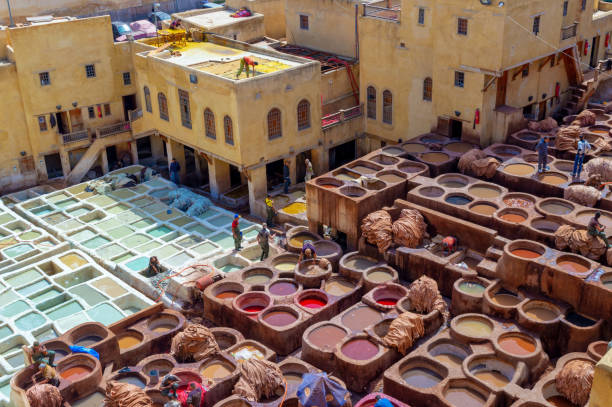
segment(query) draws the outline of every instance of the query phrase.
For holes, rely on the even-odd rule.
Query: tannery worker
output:
[[[306,182],[311,180],[314,174],[313,166],[311,162],[307,157],[305,160],[305,180]]]
[[[315,261],[317,257],[314,245],[313,246],[312,241],[308,240],[305,240],[302,246],[302,249],[298,261],[300,262],[304,260],[311,259],[315,259]]]
[[[172,21],[169,27],[171,29],[175,29],[173,30],[179,29],[179,28],[181,25],[181,19],[176,19]]]
[[[153,255],[150,259],[149,264],[147,271],[147,275],[151,277],[161,273],[162,269],[161,270],[161,265],[157,257]]]
[[[242,232],[240,231],[239,224],[239,220],[240,216],[236,213],[232,222],[231,226],[233,239],[234,239],[235,249],[237,251],[242,249],[241,245],[242,239]]]
[[[574,163],[572,174],[573,178],[580,178],[580,172],[581,174],[584,158],[584,156],[590,151],[591,147],[587,140],[585,138],[583,134],[581,134],[579,140],[577,144],[577,150],[575,158]]]
[[[30,349],[31,354],[33,363],[40,364],[41,362],[45,362],[46,357],[46,363],[52,367],[57,366],[53,363],[55,356],[55,352],[47,350],[45,346],[40,344],[38,341],[34,341],[32,346]]]
[[[605,227],[598,221],[601,216],[601,212],[597,211],[592,219],[588,223],[587,231],[590,236],[596,237],[600,237],[604,242],[609,249],[610,245],[607,238],[606,234],[604,233]]]
[[[261,262],[269,256],[269,244],[270,232],[267,228],[267,224],[263,222],[262,227],[257,236],[257,241],[260,246],[262,253],[260,259]]]
[[[447,236],[442,240],[442,244],[444,252],[449,254],[454,253],[457,249],[457,240],[456,238],[451,236]]]
[[[253,72],[252,76],[255,76],[255,67],[259,64],[250,57],[246,57],[245,55],[240,61],[240,67],[236,75],[236,78],[240,77],[241,73],[245,70],[246,70],[246,75],[247,79],[249,77],[250,67],[252,67]]]
[[[180,380],[176,375],[168,374],[170,375],[166,375],[162,381],[160,388],[162,395],[167,397],[176,399],[177,395],[176,390],[178,389]]]
[[[276,216],[276,211],[274,207],[274,203],[269,194],[265,200],[265,201],[267,216],[267,223],[270,227],[274,226],[274,219]]]
[[[169,169],[170,180],[177,185],[180,185],[180,177],[179,172],[180,174],[181,167],[177,160],[174,158],[172,158]]]
[[[189,392],[187,400],[187,406],[192,407],[199,407],[201,406],[202,394],[202,389],[197,386],[195,382],[190,382],[189,385],[190,392]]]
[[[536,150],[538,153],[538,172],[541,173],[549,170],[547,163],[548,151],[549,135],[544,135],[538,142],[536,145]]]
[[[47,383],[52,385],[58,387],[60,383],[59,377],[55,368],[45,363],[41,363],[39,366],[39,371],[42,377],[42,380],[36,384],[42,384]]]

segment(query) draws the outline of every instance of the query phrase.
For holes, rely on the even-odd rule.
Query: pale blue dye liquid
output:
[[[24,331],[28,331],[37,328],[45,323],[45,318],[41,315],[35,312],[31,312],[19,318],[15,321],[15,325],[20,329]]]
[[[127,267],[132,270],[136,272],[139,272],[143,270],[148,267],[149,262],[149,258],[145,257],[140,257],[127,263],[126,264]]]
[[[12,303],[0,309],[0,315],[7,317],[12,317],[25,311],[29,309],[30,308],[26,302],[20,300]]]
[[[103,303],[87,311],[86,312],[93,321],[99,322],[105,325],[109,325],[115,322],[124,317],[122,313],[118,310],[109,304]]]
[[[72,301],[64,304],[50,312],[46,313],[49,319],[55,320],[74,314],[83,310],[83,308],[77,301]]]
[[[147,233],[154,237],[160,237],[172,231],[171,230],[171,229],[165,226],[162,226],[158,227],[148,231]]]
[[[14,258],[12,257],[17,257],[30,251],[34,250],[33,246],[29,244],[19,244],[8,248],[4,250],[4,254],[9,257]]]
[[[28,270],[4,279],[8,284],[14,287],[19,286],[42,277],[41,273],[34,269]]]
[[[104,245],[110,242],[110,240],[106,238],[101,236],[98,236],[94,238],[84,242],[83,246],[90,249],[94,249]]]
[[[45,281],[44,279],[37,282],[21,288],[16,290],[18,293],[24,296],[27,296],[33,293],[41,290],[50,286],[50,284],[46,279]]]

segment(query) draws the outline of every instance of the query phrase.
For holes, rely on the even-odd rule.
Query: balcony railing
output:
[[[325,129],[349,120],[353,119],[362,115],[363,109],[363,105],[359,105],[347,109],[343,109],[337,112],[322,117],[322,128]]]
[[[365,4],[364,7],[363,16],[380,18],[385,20],[394,21],[400,21],[400,16],[401,10],[395,7],[391,8],[376,6]],[[377,4],[382,4],[381,2]]]
[[[89,135],[88,134],[88,130],[80,130],[82,131],[71,132],[73,133],[65,134],[61,135],[62,137],[63,144],[67,144],[84,140],[88,139]]]
[[[125,122],[122,122],[115,124],[102,127],[96,129],[96,134],[97,138],[102,138],[111,136],[117,134],[130,131],[131,128],[129,120]]]
[[[129,111],[129,117],[130,121],[134,121],[142,117],[143,115],[142,109],[135,109],[137,110],[133,110]]]
[[[578,23],[572,23],[574,24],[564,27],[562,27],[561,32],[561,40],[565,40],[576,36]]]

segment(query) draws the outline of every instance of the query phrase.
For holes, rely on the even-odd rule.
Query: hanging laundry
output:
[[[56,120],[54,112],[49,115],[49,121],[52,129],[53,128],[56,126]]]

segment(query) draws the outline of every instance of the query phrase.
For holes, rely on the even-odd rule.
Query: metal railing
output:
[[[577,27],[578,23],[572,23],[574,24],[564,27],[562,27],[561,32],[561,40],[563,40],[571,38],[576,36],[577,32]]]
[[[130,121],[134,121],[142,117],[143,116],[143,112],[142,109],[135,109],[137,110],[133,110],[129,111],[129,117]]]
[[[325,129],[360,116],[361,116],[363,112],[363,105],[359,105],[347,109],[343,109],[337,112],[322,117],[322,128]]]
[[[89,138],[88,130],[86,129],[84,130],[83,130],[61,135],[63,143],[63,144],[67,144],[80,141],[85,140]]]
[[[131,127],[129,121],[122,122],[102,127],[96,129],[96,137],[101,138],[108,137],[117,134],[130,131]]]
[[[401,10],[396,8],[389,8],[369,5],[365,3],[364,7],[363,16],[368,17],[374,17],[383,19],[391,21],[400,21],[400,16]]]

